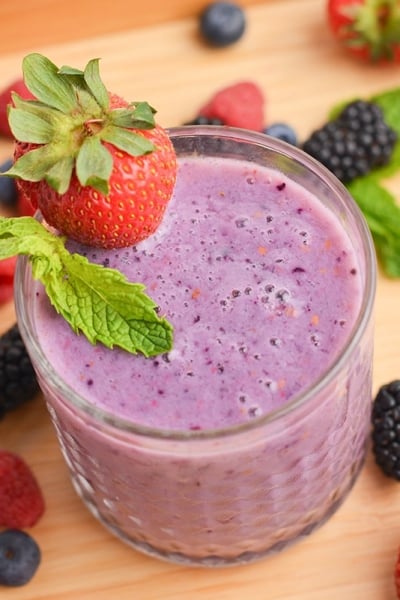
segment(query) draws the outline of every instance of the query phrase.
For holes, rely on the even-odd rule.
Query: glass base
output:
[[[277,540],[262,551],[254,552],[247,551],[234,556],[227,557],[215,555],[210,555],[202,557],[188,555],[178,552],[163,551],[146,542],[135,540],[128,536],[117,526],[104,518],[99,512],[95,504],[86,496],[79,483],[73,476],[72,480],[75,490],[93,515],[105,528],[122,541],[134,549],[144,554],[167,562],[195,567],[226,567],[253,563],[269,556],[279,553],[294,544],[304,539],[330,519],[333,514],[339,509],[353,487],[365,462],[365,454],[362,459],[352,465],[351,472],[347,485],[340,490],[340,496],[336,495],[325,511],[313,522],[309,522],[293,536],[286,537],[282,533],[282,539]]]

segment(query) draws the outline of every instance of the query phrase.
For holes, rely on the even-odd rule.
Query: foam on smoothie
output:
[[[350,242],[336,218],[311,194],[279,172],[233,159],[201,158],[181,158],[175,192],[159,230],[136,247],[114,251],[101,251],[71,244],[70,249],[84,254],[92,261],[120,269],[133,281],[145,283],[148,294],[159,304],[159,311],[174,325],[174,348],[167,354],[150,359],[92,345],[82,336],[76,336],[65,321],[55,314],[39,283],[35,309],[38,333],[44,352],[69,385],[95,405],[138,423],[164,429],[195,430],[223,427],[251,420],[281,406],[318,378],[337,356],[350,334],[361,303],[361,283],[356,256]]]

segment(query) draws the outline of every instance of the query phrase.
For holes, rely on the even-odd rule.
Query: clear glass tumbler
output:
[[[211,566],[247,563],[276,552],[310,534],[336,511],[352,487],[364,462],[369,435],[373,346],[373,311],[376,271],[374,250],[368,228],[359,210],[345,188],[323,167],[300,150],[261,134],[226,128],[208,127],[183,127],[169,130],[179,157],[201,155],[236,157],[278,169],[313,193],[337,216],[355,249],[363,282],[362,304],[353,330],[335,362],[314,384],[280,409],[241,425],[210,431],[171,432],[143,427],[95,408],[67,386],[61,373],[55,372],[43,351],[37,334],[33,310],[35,289],[28,258],[19,259],[16,280],[16,308],[20,329],[33,362],[76,491],[93,514],[112,532],[135,548],[153,556],[180,563]]]

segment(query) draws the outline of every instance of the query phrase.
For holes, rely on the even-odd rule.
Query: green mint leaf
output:
[[[376,95],[372,96],[371,101],[376,102],[380,106],[383,111],[385,116],[385,120],[389,126],[396,130],[400,135],[400,105],[399,107],[400,99],[400,86],[399,88],[395,88]]]
[[[22,67],[25,84],[31,92],[38,100],[65,113],[69,113],[73,111],[76,106],[76,98],[73,87],[67,79],[59,75],[57,66],[44,56],[38,53],[33,53],[26,56],[23,60]]]
[[[116,147],[124,151],[133,156],[141,156],[147,153],[152,152],[155,148],[153,143],[143,136],[128,129],[113,126],[109,125],[103,129],[100,134],[102,140],[110,143]]]
[[[398,140],[394,148],[388,164],[374,169],[369,173],[350,182],[346,186],[359,206],[366,220],[372,235],[377,255],[384,271],[389,277],[400,277],[400,207],[393,196],[384,186],[384,181],[400,171],[400,86],[372,96],[369,100],[374,102],[380,106],[383,112],[385,121],[398,135]],[[352,98],[338,104],[330,112],[328,116],[332,119],[336,118],[345,106],[358,98]]]
[[[395,130],[400,140],[400,88],[396,88],[371,97],[371,100],[377,103],[381,108],[384,114],[385,120],[390,127]],[[400,141],[398,141],[392,154],[389,164],[382,167],[376,170],[375,175],[380,180],[387,178],[396,173],[400,168]]]
[[[386,274],[392,277],[400,277],[400,208],[397,204],[395,198],[372,177],[360,177],[349,183],[347,187],[349,191],[359,206],[364,215],[371,232],[379,259]]]
[[[32,267],[32,276],[41,281],[55,310],[64,317],[76,333],[83,333],[92,344],[100,342],[110,349],[116,346],[134,354],[139,352],[146,356],[152,356],[169,351],[172,347],[173,329],[166,319],[158,317],[154,301],[144,293],[144,285],[136,283],[131,283],[119,271],[91,263],[84,256],[69,253],[64,244],[66,239],[54,235],[32,217],[24,217],[10,218],[0,217],[0,259],[7,258],[16,254],[28,256]]]
[[[63,261],[65,268],[66,278],[59,287],[60,279],[57,280],[56,296],[62,300],[61,306],[67,306],[67,315],[75,331],[83,331],[92,343],[100,341],[111,349],[115,344],[133,353],[140,351],[147,357],[170,350],[171,338],[171,331],[166,321],[156,316],[156,305],[143,291],[145,286],[135,283],[127,284],[125,277],[118,271],[90,263],[86,258],[76,254],[66,254]]]
[[[53,259],[57,260],[57,253],[53,256],[53,249],[55,245],[63,245],[65,239],[62,237],[57,237],[51,233],[33,217],[21,217],[9,218],[0,216],[0,259],[8,258],[15,255],[29,255],[32,248],[32,260],[47,258],[48,262],[52,261]]]
[[[108,182],[113,168],[113,160],[111,154],[101,142],[97,136],[89,136],[84,141],[79,151],[76,161],[76,173],[80,183],[84,186],[90,186],[96,189],[102,194],[107,195],[109,188]]]

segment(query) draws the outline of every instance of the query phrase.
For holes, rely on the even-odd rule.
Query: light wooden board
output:
[[[35,470],[47,500],[47,513],[32,532],[42,548],[43,558],[40,570],[30,585],[17,589],[0,591],[1,597],[11,600],[178,600],[323,600],[395,600],[392,573],[400,537],[400,484],[384,479],[370,458],[349,498],[331,521],[308,539],[282,554],[250,566],[216,570],[205,570],[174,566],[140,555],[112,537],[89,515],[72,490],[42,399],[38,397],[32,404],[7,417],[0,425],[0,445],[23,455]],[[262,86],[267,98],[266,113],[269,121],[282,120],[292,123],[302,138],[323,122],[331,105],[348,97],[368,95],[400,84],[400,70],[396,66],[376,67],[355,62],[339,49],[327,30],[323,0],[282,0],[256,4],[247,9],[249,27],[245,38],[235,46],[222,50],[209,49],[198,40],[196,18],[177,20],[148,28],[129,29],[105,35],[54,44],[51,37],[44,37],[41,44],[28,30],[16,52],[13,46],[3,48],[0,60],[0,83],[11,81],[20,71],[21,58],[28,51],[42,51],[57,63],[82,66],[92,57],[102,57],[101,69],[109,88],[132,100],[146,99],[159,109],[158,120],[165,126],[177,125],[194,116],[198,107],[219,87],[243,79],[255,80]],[[374,391],[383,383],[400,376],[400,281],[390,281],[380,273],[376,304],[376,338]],[[13,305],[0,308],[0,329],[5,330],[14,320]],[[0,146],[0,159],[11,154],[10,144],[3,142]],[[400,196],[399,179],[390,182],[391,188]],[[98,0],[99,11],[107,3]]]
[[[10,2],[3,0],[0,4],[0,21],[1,25],[0,50],[8,52],[23,49],[30,45],[58,43],[86,38],[107,33],[163,23],[176,19],[181,19],[198,15],[210,4],[209,0],[156,0],[151,3],[136,0],[113,0],[112,3],[104,0],[73,0],[69,2],[61,2],[57,0],[14,0]],[[262,2],[262,0],[241,0],[240,5],[244,7]]]

